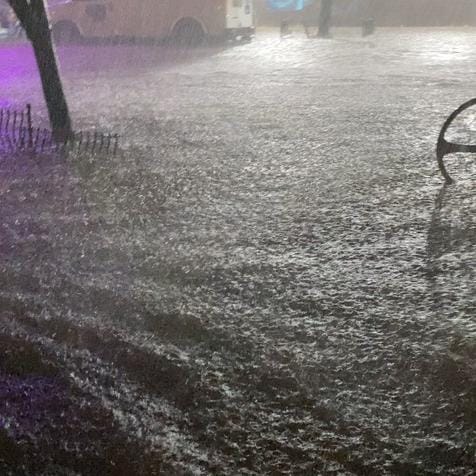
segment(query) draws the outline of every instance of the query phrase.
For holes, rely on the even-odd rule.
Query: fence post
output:
[[[26,107],[27,120],[28,138],[28,145],[29,149],[33,149],[33,131],[31,113],[31,104],[28,103]]]

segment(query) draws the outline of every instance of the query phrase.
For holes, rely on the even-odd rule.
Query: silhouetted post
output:
[[[326,38],[330,36],[330,28],[332,13],[333,0],[321,0],[320,15],[319,13],[318,37],[322,38]]]
[[[285,37],[285,36],[289,35],[289,24],[286,20],[282,20],[280,26],[280,34],[281,38]]]
[[[365,37],[371,35],[375,32],[375,21],[372,17],[368,19],[363,21],[362,26],[362,36]]]
[[[48,18],[43,0],[8,0],[32,45],[40,74],[45,101],[47,106],[51,125],[55,140],[62,141],[72,135],[72,126],[66,99],[64,93],[52,40]]]

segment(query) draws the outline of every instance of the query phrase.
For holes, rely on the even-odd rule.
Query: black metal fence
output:
[[[32,118],[32,110],[29,103],[23,111],[19,111],[10,109],[0,108],[0,152],[4,152],[27,151],[35,153],[41,153],[50,151],[81,152],[96,154],[94,153],[116,154],[119,146],[119,138],[118,134],[109,134],[98,132],[82,131],[76,132],[61,141],[56,140],[52,131],[45,128],[35,127]]]

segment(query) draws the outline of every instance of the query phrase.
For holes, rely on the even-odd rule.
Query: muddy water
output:
[[[38,345],[46,358],[62,365],[71,383],[96,399],[97,405],[110,412],[121,430],[167,462],[165,474],[471,474],[475,463],[476,373],[474,160],[462,157],[451,161],[457,185],[443,188],[432,157],[438,128],[447,113],[474,94],[475,30],[384,30],[364,41],[356,31],[337,31],[333,41],[308,40],[298,35],[282,41],[270,32],[250,44],[227,49],[181,51],[132,46],[64,48],[60,52],[68,95],[77,127],[97,127],[122,134],[122,152],[116,157],[71,157],[66,160],[2,161],[3,242],[3,328]],[[39,88],[26,48],[10,47],[0,50],[11,73],[1,79],[1,103],[22,103],[33,92],[33,104],[41,108]],[[470,113],[455,133],[467,133],[474,121]]]

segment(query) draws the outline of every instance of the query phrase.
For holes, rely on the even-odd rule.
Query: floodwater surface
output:
[[[0,406],[0,420],[11,440],[42,449],[41,469],[49,474],[89,474],[83,459],[91,456],[122,462],[117,451],[121,434],[143,463],[128,469],[129,474],[318,475],[446,474],[471,475],[475,466],[476,384],[475,219],[474,158],[461,156],[449,160],[457,184],[444,188],[433,157],[437,134],[447,114],[475,94],[476,30],[388,30],[362,40],[356,30],[336,30],[334,40],[309,40],[297,34],[282,41],[273,33],[261,34],[253,43],[229,48],[177,50],[146,46],[62,47],[59,52],[68,100],[76,127],[121,134],[121,152],[116,156],[3,157],[0,169],[2,300],[0,316],[3,334],[34,345],[43,361],[60,369],[51,376],[0,374],[12,404]],[[29,100],[44,118],[39,84],[27,46],[0,46],[0,104],[16,107]],[[77,415],[77,435],[61,451],[47,442],[58,434],[68,413]],[[43,395],[68,393],[67,409],[45,408],[44,398],[30,396],[28,412],[21,403],[25,391]],[[466,134],[475,123],[470,111],[452,134]],[[73,409],[87,407],[107,416],[108,424]],[[110,442],[92,448],[103,427],[111,430]],[[5,461],[7,471],[17,463]]]

